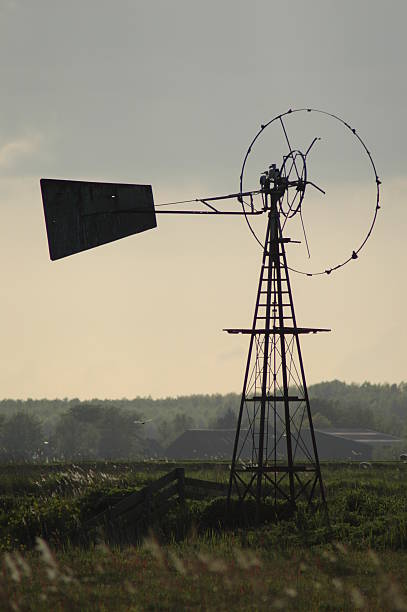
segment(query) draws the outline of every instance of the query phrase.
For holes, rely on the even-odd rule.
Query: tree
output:
[[[225,412],[217,417],[211,424],[212,428],[217,429],[235,429],[237,424],[237,417],[236,413],[233,409],[229,407]]]
[[[139,430],[135,422],[135,416],[124,412],[117,408],[114,407],[104,410],[99,421],[98,427],[99,431],[98,452],[99,457],[107,459],[113,459],[126,458],[134,454],[137,448],[137,444],[140,440]]]
[[[312,417],[314,427],[317,428],[328,428],[332,427],[332,423],[330,421],[326,416],[322,415],[319,413],[315,413]]]
[[[96,458],[97,452],[99,434],[97,429],[93,423],[84,422],[76,418],[75,414],[70,411],[61,416],[56,426],[54,438],[54,444],[58,454],[65,459],[85,459]]]
[[[158,425],[159,441],[166,447],[186,430],[194,428],[196,426],[193,418],[189,415],[179,412],[170,420],[169,418],[161,420]]]
[[[1,433],[1,440],[6,459],[25,461],[29,461],[35,459],[42,453],[43,445],[43,435],[40,421],[33,415],[22,412],[18,412],[13,415],[4,423]]]
[[[84,459],[88,458],[111,459],[127,458],[134,455],[140,448],[141,432],[137,426],[138,414],[132,414],[114,406],[106,406],[95,404],[80,404],[70,408],[68,412],[60,418],[55,431],[55,444],[60,455],[66,459]]]

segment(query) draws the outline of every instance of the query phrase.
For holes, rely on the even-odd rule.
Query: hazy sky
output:
[[[407,379],[405,313],[407,142],[406,123],[407,81],[405,77],[407,4],[403,1],[293,0],[289,2],[224,0],[198,2],[194,0],[80,0],[0,0],[0,75],[2,110],[0,125],[0,177],[2,282],[0,291],[1,325],[0,397],[127,397],[241,391],[248,339],[226,335],[221,328],[247,326],[251,322],[261,253],[241,218],[158,218],[158,229],[53,263],[49,259],[39,186],[40,177],[152,183],[156,202],[237,191],[240,168],[246,148],[262,122],[290,108],[310,106],[336,113],[355,126],[370,148],[383,184],[382,205],[377,227],[361,258],[336,274],[311,279],[292,276],[298,324],[333,328],[330,334],[306,338],[302,344],[309,383],[335,378],[358,382],[397,382]],[[324,123],[312,126],[322,138],[309,169],[328,192],[321,203],[313,193],[306,216],[313,257],[318,261],[343,251],[346,256],[368,224],[374,207],[374,180],[361,149]],[[297,262],[306,257],[304,248],[291,246],[287,256]],[[292,125],[292,140],[308,128]],[[270,132],[270,152],[279,149]],[[264,158],[264,165],[277,160]]]

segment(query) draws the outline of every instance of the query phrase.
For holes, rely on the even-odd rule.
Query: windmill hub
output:
[[[306,163],[306,156],[299,150],[289,151],[289,155],[283,156],[283,163],[279,169],[275,163],[271,164],[267,170],[261,174],[260,181],[261,193],[265,196],[263,202],[263,211],[270,210],[275,204],[280,203],[279,207],[284,216],[291,218],[300,210],[304,195],[307,182]]]
[[[261,174],[260,179],[261,192],[266,196],[264,199],[263,211],[270,210],[272,205],[279,201],[283,197],[285,192],[288,187],[288,181],[286,177],[282,176],[280,169],[275,164],[271,164],[269,169]],[[266,197],[270,195],[270,199]]]

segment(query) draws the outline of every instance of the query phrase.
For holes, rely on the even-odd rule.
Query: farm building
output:
[[[367,429],[348,429],[315,429],[316,438],[319,456],[321,460],[355,460],[359,461],[370,460],[374,449],[392,446],[396,449],[403,441],[391,435]],[[235,430],[227,429],[189,429],[182,434],[165,450],[165,456],[170,459],[231,459],[232,455],[235,435]],[[280,434],[281,436],[277,445],[277,458],[285,458],[285,436]],[[302,439],[306,447],[311,448],[311,438],[309,430],[302,430]],[[249,437],[240,458],[249,459],[251,455],[251,447]],[[295,459],[304,459],[304,454],[298,446]],[[269,449],[273,444],[273,435],[271,432],[269,440]],[[246,432],[242,431],[243,437]]]
[[[235,435],[235,430],[227,429],[191,429],[183,432],[165,451],[165,456],[169,459],[230,459],[232,455]]]
[[[347,440],[353,443],[358,444],[366,445],[372,450],[392,447],[397,448],[405,441],[392,435],[379,432],[369,429],[337,428],[323,429],[318,427],[318,435],[327,434],[343,440]]]

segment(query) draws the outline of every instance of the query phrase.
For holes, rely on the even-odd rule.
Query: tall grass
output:
[[[153,462],[140,464],[111,463],[49,466],[7,466],[0,474],[0,543],[1,557],[0,610],[180,610],[189,609],[238,610],[407,610],[404,587],[407,577],[407,473],[404,464],[373,464],[371,469],[364,471],[355,466],[324,466],[331,525],[329,529],[322,513],[310,513],[301,504],[293,516],[278,522],[266,513],[263,524],[256,527],[250,521],[250,507],[245,524],[238,512],[225,524],[223,500],[189,500],[185,506],[175,507],[140,545],[117,548],[101,543],[86,548],[72,544],[84,521],[115,501],[172,469],[174,465]],[[227,483],[227,464],[204,465],[191,463],[186,466],[188,476]]]
[[[372,611],[407,610],[405,591],[402,585],[405,579],[407,567],[407,554],[403,552],[377,554],[370,551],[355,552],[340,544],[312,550],[301,550],[285,555],[260,547],[254,548],[240,547],[232,534],[220,538],[200,539],[193,535],[181,544],[163,546],[152,535],[146,539],[142,547],[130,547],[124,550],[110,549],[102,545],[88,550],[69,549],[55,553],[44,540],[38,540],[36,550],[23,555],[18,552],[3,554],[1,574],[0,605],[1,610],[215,610],[367,610]]]
[[[254,514],[253,504],[247,502],[243,508],[237,507],[226,522],[223,500],[202,499],[188,502],[185,508],[175,507],[156,528],[165,541],[183,538],[192,527],[201,535],[225,529],[243,529],[244,537],[254,545],[259,538],[266,539],[270,546],[286,549],[295,546],[306,546],[322,544],[335,539],[362,548],[370,547],[378,550],[407,548],[407,518],[406,507],[407,491],[406,466],[402,464],[373,464],[370,470],[364,471],[355,466],[325,466],[324,474],[332,530],[328,530],[323,513],[308,513],[300,503],[296,514],[276,523],[272,506],[265,507],[262,528],[250,532]],[[130,493],[139,489],[166,472],[174,466],[156,462],[132,465],[113,463],[60,465],[55,469],[38,465],[7,466],[0,474],[0,550],[10,550],[17,546],[32,547],[37,536],[59,544],[75,541],[83,523]],[[208,465],[202,470],[197,462],[186,465],[186,473],[205,480],[227,482],[228,472],[225,463]]]

